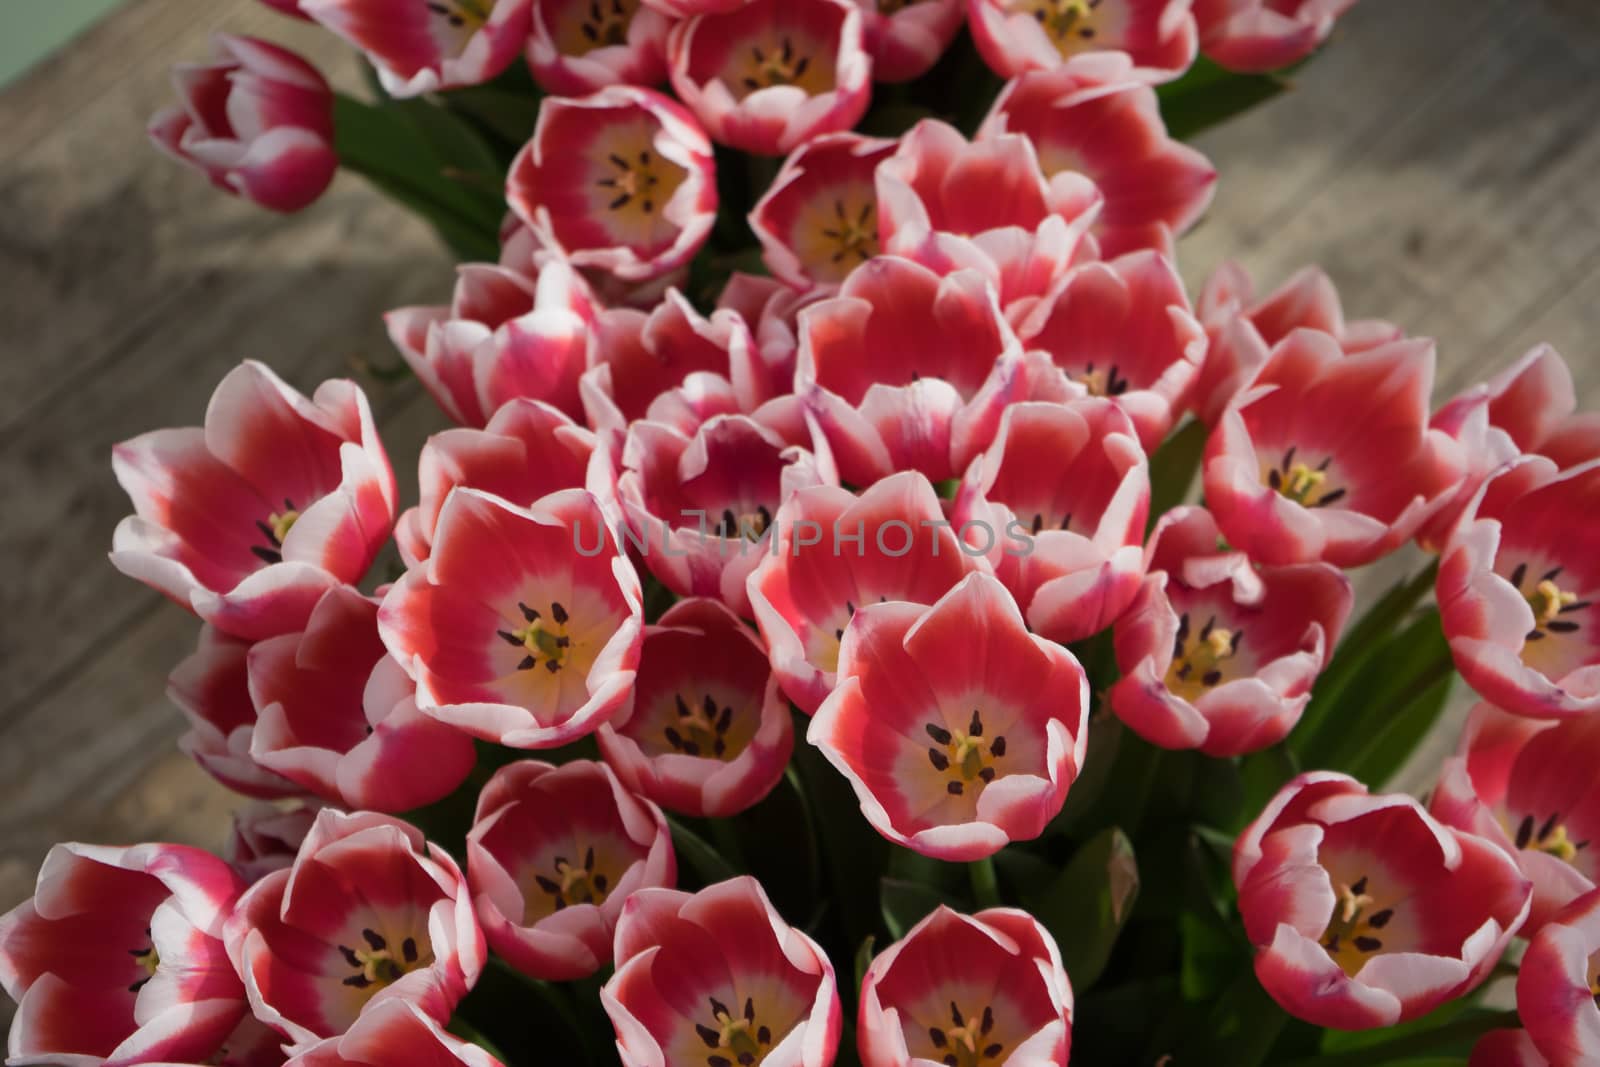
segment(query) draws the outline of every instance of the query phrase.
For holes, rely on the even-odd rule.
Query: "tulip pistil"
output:
[[[547,624],[542,613],[519,601],[518,606],[527,625],[511,630],[500,630],[496,633],[509,644],[526,649],[527,655],[516,665],[519,671],[533,669],[542,662],[546,670],[553,674],[560,671],[570,654],[571,640],[565,629],[570,617],[560,602],[551,602],[550,618],[554,625]]]
[[[1559,813],[1552,813],[1543,824],[1537,825],[1534,815],[1526,815],[1519,825],[1515,838],[1516,847],[1520,850],[1532,850],[1545,853],[1571,864],[1580,851],[1588,846],[1588,840],[1573,842],[1564,824],[1559,821]]]
[[[798,86],[811,95],[817,95],[830,88],[831,74],[824,65],[813,63],[812,57],[796,45],[792,37],[785,35],[766,45],[750,45],[750,60],[745,66],[745,73],[738,85],[747,93],[766,88],[788,85]]]
[[[1524,637],[1529,642],[1542,640],[1549,635],[1573,633],[1582,628],[1577,620],[1562,617],[1580,612],[1592,606],[1589,600],[1580,600],[1576,592],[1562,587],[1557,580],[1565,569],[1558,565],[1539,577],[1532,589],[1522,593],[1534,615],[1534,627]],[[1510,576],[1511,583],[1521,591],[1528,572],[1528,564],[1524,562],[1518,564]]]
[[[1240,629],[1231,630],[1217,626],[1215,616],[1211,616],[1191,641],[1189,615],[1180,614],[1178,631],[1175,637],[1173,659],[1166,678],[1168,689],[1194,697],[1221,683],[1226,677],[1226,663],[1236,655],[1243,635]]]
[[[584,19],[578,28],[591,48],[623,45],[627,43],[627,32],[630,21],[638,6],[637,0],[591,0]]]
[[[149,946],[129,950],[130,954],[141,966],[144,970],[144,975],[128,986],[129,991],[136,993],[154,977],[160,965],[159,955],[152,942]],[[150,937],[150,930],[146,928],[146,936]]]
[[[864,200],[858,211],[850,212],[841,198],[834,201],[836,221],[819,232],[834,249],[830,260],[837,265],[852,256],[857,262],[865,262],[878,253],[879,245],[875,206],[871,199]]]
[[[1323,507],[1337,502],[1347,495],[1348,490],[1344,487],[1334,488],[1328,484],[1328,471],[1332,457],[1326,457],[1315,467],[1295,460],[1296,447],[1292,446],[1286,450],[1280,464],[1265,471],[1265,481],[1268,486],[1288,499],[1305,507]]]
[[[727,735],[733,719],[733,709],[731,705],[718,706],[717,701],[708,693],[700,703],[692,704],[679,695],[674,696],[677,718],[676,722],[664,728],[664,736],[674,750],[694,757],[709,756],[726,760],[730,755]]]
[[[759,505],[753,510],[736,515],[731,508],[724,509],[717,525],[712,530],[719,538],[758,541],[772,523],[771,511],[764,505]]]
[[[742,1014],[736,1016],[716,997],[708,997],[714,1026],[697,1023],[695,1027],[697,1034],[712,1052],[707,1058],[708,1067],[749,1067],[760,1062],[770,1050],[773,1034],[768,1026],[758,1024],[753,998],[745,998]]]
[[[989,1039],[995,1022],[991,1006],[985,1006],[980,1015],[964,1017],[957,1004],[952,1001],[950,1007],[953,1026],[948,1028],[929,1027],[928,1035],[935,1048],[942,1051],[941,1062],[950,1067],[978,1067],[983,1060],[999,1060],[1004,1045]]]
[[[1044,27],[1060,47],[1069,43],[1092,41],[1099,33],[1096,14],[1103,0],[1039,0],[1031,5],[1033,17]]]
[[[1367,892],[1368,880],[1364,875],[1352,884],[1336,884],[1335,889],[1336,901],[1328,923],[1320,942],[1329,955],[1348,975],[1353,976],[1360,971],[1367,957],[1383,948],[1383,943],[1376,933],[1384,928],[1394,917],[1394,908],[1374,909],[1375,899]]]
[[[343,984],[358,989],[388,986],[418,966],[421,962],[416,940],[409,937],[402,942],[398,955],[389,947],[387,939],[368,927],[360,931],[366,947],[360,949],[339,945],[339,951],[345,962],[357,972],[343,979]]]
[[[572,904],[602,904],[613,884],[606,874],[596,869],[595,849],[591,846],[586,849],[583,863],[575,866],[564,856],[556,857],[553,864],[554,879],[535,874],[535,883],[554,898],[554,910],[559,911]]]
[[[966,730],[951,730],[936,722],[928,722],[924,730],[936,744],[927,750],[930,762],[936,771],[947,777],[946,790],[952,796],[965,795],[970,788],[979,788],[994,780],[998,773],[994,763],[1005,755],[1007,747],[1005,736],[996,736],[991,741],[984,738],[984,727],[980,709],[974,709]]]
[[[1098,368],[1094,362],[1088,362],[1081,373],[1075,376],[1074,380],[1085,387],[1090,395],[1098,397],[1115,397],[1124,394],[1129,388],[1129,380],[1119,374],[1118,367],[1114,364]]]
[[[283,511],[270,513],[266,520],[256,520],[256,527],[268,542],[266,546],[251,546],[251,552],[258,558],[269,564],[282,561],[282,545],[289,531],[300,517],[300,512],[294,508],[293,502],[285,498]]]
[[[490,13],[486,5],[486,0],[428,0],[427,6],[429,10],[446,21],[453,27],[458,29],[470,26],[474,28],[480,27],[488,21]]]

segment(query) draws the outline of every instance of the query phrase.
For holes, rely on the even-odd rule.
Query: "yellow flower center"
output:
[[[1541,824],[1537,824],[1534,816],[1530,814],[1524,817],[1516,830],[1515,843],[1518,849],[1544,852],[1568,863],[1574,862],[1579,852],[1588,846],[1589,841],[1573,841],[1564,823],[1559,822],[1559,813],[1553,813]]]
[[[1175,639],[1174,656],[1165,680],[1168,688],[1186,699],[1192,700],[1207,690],[1221,683],[1226,677],[1226,665],[1236,654],[1243,635],[1241,630],[1231,630],[1217,626],[1213,615],[1196,635],[1191,635],[1188,613],[1180,614],[1178,631]]]
[[[848,211],[842,198],[834,201],[834,218],[820,230],[827,247],[832,249],[830,261],[837,264],[853,259],[856,263],[869,261],[879,250],[879,243],[875,204],[870,200],[863,201],[859,209],[853,212]]]
[[[950,1005],[953,1027],[930,1027],[927,1035],[941,1055],[941,1061],[949,1067],[979,1067],[983,1061],[999,1062],[1003,1046],[990,1038],[994,1023],[992,1007],[985,1006],[981,1014],[965,1018],[953,1000]]]
[[[155,976],[160,964],[159,955],[152,943],[147,947],[129,950],[131,954],[144,970],[144,975],[129,985],[129,991],[136,993]],[[147,927],[146,937],[151,933]]]
[[[1364,876],[1351,885],[1341,883],[1335,886],[1336,902],[1320,943],[1347,974],[1353,976],[1359,972],[1368,957],[1382,949],[1384,943],[1375,933],[1385,927],[1394,916],[1394,908],[1373,909],[1375,899],[1367,892],[1368,880]]]
[[[1086,365],[1083,371],[1072,378],[1080,384],[1093,396],[1102,397],[1113,397],[1122,395],[1129,387],[1129,380],[1120,376],[1116,364],[1098,368],[1092,362]]]
[[[985,739],[981,710],[975,708],[965,731],[951,730],[936,721],[925,724],[926,733],[937,744],[927,749],[930,762],[936,771],[948,778],[946,789],[950,795],[962,796],[977,783],[977,789],[995,779],[998,773],[994,763],[1006,755],[1007,745],[1005,737],[997,736],[990,740]]]
[[[559,911],[572,904],[602,904],[613,885],[611,880],[603,871],[597,870],[595,849],[591,846],[585,851],[584,862],[580,865],[574,864],[564,857],[556,857],[553,864],[554,878],[535,874],[535,881],[538,887],[554,898],[554,910]]]
[[[773,1036],[769,1027],[758,1023],[753,998],[745,998],[742,1015],[736,1016],[716,997],[708,997],[714,1026],[696,1023],[696,1032],[710,1051],[706,1061],[709,1067],[749,1067],[762,1061],[770,1050]]]
[[[1022,10],[1030,11],[1063,53],[1089,47],[1102,30],[1096,11],[1104,0],[1023,0]]]
[[[1331,457],[1327,457],[1316,467],[1295,460],[1296,447],[1289,447],[1279,465],[1264,469],[1264,482],[1281,495],[1305,507],[1321,507],[1334,503],[1346,495],[1348,489],[1330,487],[1328,473]]]
[[[527,654],[517,666],[517,670],[530,670],[542,664],[550,673],[556,673],[567,663],[571,650],[571,640],[567,633],[568,614],[560,602],[551,602],[549,620],[541,613],[520,602],[518,606],[527,624],[517,629],[497,631],[498,635],[509,644],[523,648]]]
[[[339,951],[348,966],[356,972],[343,979],[343,985],[357,989],[375,991],[396,981],[405,974],[422,964],[416,941],[409,937],[403,940],[398,952],[391,949],[386,939],[371,929],[367,928],[361,931],[364,947],[339,946]]]

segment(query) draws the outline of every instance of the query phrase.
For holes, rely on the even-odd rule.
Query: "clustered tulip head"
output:
[[[385,92],[374,106],[339,98],[303,59],[253,38],[219,35],[216,60],[176,71],[181,104],[151,122],[156,144],[224,189],[282,212],[303,209],[329,187],[354,114],[379,110],[428,141],[458,125],[505,174],[407,159],[421,201],[446,188],[451,240],[480,229],[448,302],[389,311],[388,338],[447,420],[420,448],[415,499],[404,507],[366,395],[350,380],[301,391],[252,360],[221,380],[198,427],[152,431],[114,447],[112,465],[134,508],[113,534],[112,563],[199,617],[199,639],[167,680],[187,727],[179,747],[243,796],[221,857],[181,845],[55,846],[29,900],[0,917],[0,986],[19,1003],[8,1063],[500,1067],[499,1052],[468,1039],[477,1013],[540,997],[577,1012],[561,1026],[609,1022],[625,1067],[830,1067],[848,1028],[865,1067],[1066,1067],[1095,934],[1121,927],[1139,879],[1080,840],[1120,819],[1153,842],[1184,837],[1200,870],[1216,835],[1096,807],[1115,776],[1204,800],[1270,765],[1276,794],[1231,843],[1232,890],[1206,885],[1264,991],[1289,1014],[1323,1028],[1370,1029],[1410,1022],[1481,987],[1519,937],[1518,1025],[1481,1034],[1473,1065],[1600,1063],[1600,793],[1592,781],[1600,740],[1600,416],[1579,411],[1571,371],[1546,345],[1430,412],[1436,351],[1387,321],[1347,319],[1331,278],[1307,267],[1269,291],[1227,262],[1190,299],[1174,247],[1208,209],[1218,172],[1162,118],[1167,81],[1282,69],[1315,51],[1353,0],[263,0],[357,45]],[[1338,772],[1295,768],[1303,737],[1344,730],[1316,698],[1359,693],[1396,618],[1350,620],[1355,569],[1408,545],[1437,555],[1435,590],[1440,671],[1455,667],[1481,698],[1426,804]],[[839,934],[862,908],[819,884],[867,872],[886,904],[841,991]],[[970,82],[983,63],[1006,82],[993,99],[929,110],[897,82]],[[818,884],[766,884],[740,871],[771,851],[807,856]],[[887,906],[894,883],[925,902],[911,917]],[[1141,951],[1173,939],[1136,911]],[[1203,505],[1174,477],[1188,447]],[[970,914],[950,886],[968,863]]]

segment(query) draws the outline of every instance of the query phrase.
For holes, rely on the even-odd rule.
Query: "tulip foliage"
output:
[[[1437,407],[1435,345],[1383,320],[1347,320],[1330,279],[1309,267],[1266,294],[1229,264],[1191,293],[1174,263],[1175,244],[1204,214],[1218,172],[1185,139],[1267,97],[1326,39],[1346,0],[269,0],[358,47],[372,76],[367,99],[338,95],[306,62],[267,42],[223,35],[212,60],[176,71],[181,104],[152,121],[154,142],[225,190],[281,212],[307,207],[343,166],[424,216],[462,260],[447,303],[390,311],[387,335],[440,412],[411,479],[398,479],[361,385],[337,378],[304,393],[256,361],[227,373],[195,427],[149,431],[112,451],[132,512],[112,533],[111,564],[197,616],[194,652],[170,668],[186,754],[242,800],[219,856],[191,846],[60,844],[43,857],[36,894],[0,917],[0,985],[17,1003],[7,1063],[715,1067],[1037,1067],[1073,1064],[1600,1064],[1600,615],[1600,416],[1577,411],[1568,367],[1546,346]],[[1396,778],[1459,686],[1481,698],[1425,799],[1394,791]],[[1381,597],[1363,567],[1402,575]]]

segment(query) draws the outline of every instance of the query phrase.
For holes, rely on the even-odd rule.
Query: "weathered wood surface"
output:
[[[105,563],[112,528],[128,506],[109,473],[109,446],[148,428],[197,422],[214,382],[241,357],[264,358],[303,389],[365,357],[391,359],[378,317],[388,307],[444,297],[450,264],[420,225],[349,177],[305,214],[278,219],[211,192],[146,147],[143,122],[168,99],[167,67],[204,53],[206,35],[218,26],[285,39],[346,83],[354,70],[340,45],[313,29],[276,18],[255,0],[221,0],[197,20],[192,5],[136,0],[0,97],[0,324],[0,493],[7,502],[0,535],[0,910],[27,895],[42,854],[53,840],[177,840],[216,846],[232,802],[171,747],[182,726],[163,696],[165,674],[193,643],[195,623]],[[1338,282],[1352,316],[1389,318],[1440,341],[1441,393],[1479,378],[1541,339],[1555,343],[1575,366],[1586,401],[1600,403],[1600,123],[1600,13],[1589,0],[1367,0],[1289,94],[1202,141],[1223,172],[1214,212],[1180,253],[1193,287],[1223,258],[1241,259],[1267,286],[1303,263],[1321,262]],[[441,422],[417,389],[368,383],[402,477],[422,438]],[[1421,784],[1443,738],[1409,779]]]

